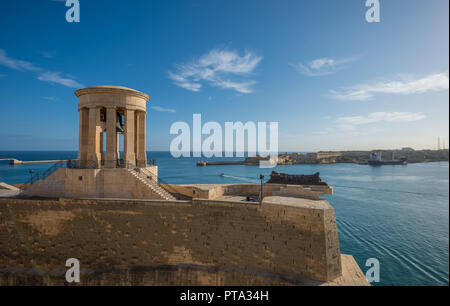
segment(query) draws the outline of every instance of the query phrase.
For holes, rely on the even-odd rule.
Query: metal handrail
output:
[[[176,197],[176,195],[180,194],[175,188],[171,187],[171,185],[155,173],[150,170],[151,169],[145,168],[138,168],[140,172],[143,172],[148,176],[157,178],[157,181],[153,181],[155,182],[155,184],[161,185],[161,184],[165,186],[159,186],[162,188],[172,195]]]
[[[133,169],[136,174],[143,179],[144,179],[151,184],[156,187],[160,188],[165,192],[170,195],[176,198],[175,194],[173,194],[173,192],[167,190],[167,189],[160,186],[158,181],[152,179],[152,177],[156,177],[155,173],[154,173],[151,171],[144,168],[137,168],[137,167]]]
[[[28,181],[24,183],[25,189],[30,186],[37,181],[46,179],[48,177],[60,168],[64,168],[64,166],[66,162],[65,161],[61,161],[61,162],[56,163],[42,173],[43,174],[37,173],[35,174],[31,176],[31,177]]]
[[[96,161],[76,160],[71,160],[67,161],[67,167],[71,169],[100,169],[105,168],[106,163],[107,164],[114,164],[118,168],[124,168],[131,169],[136,167],[136,163],[126,162],[122,159],[118,159],[120,160],[103,160],[100,162]],[[155,166],[156,164],[156,160],[154,159],[150,159],[146,162],[148,166]]]
[[[121,158],[120,160],[106,161],[99,162],[95,161],[87,161],[73,160],[61,161],[54,164],[49,168],[42,173],[38,173],[32,174],[30,179],[24,183],[25,189],[27,188],[37,181],[46,179],[48,177],[60,168],[77,169],[99,169],[104,168],[105,163],[116,163],[116,167],[121,168],[132,169],[136,168],[136,164],[128,162],[124,162]],[[147,163],[151,166],[156,166],[156,159],[149,159]],[[154,173],[150,174],[157,177]],[[137,169],[142,169],[141,167]]]

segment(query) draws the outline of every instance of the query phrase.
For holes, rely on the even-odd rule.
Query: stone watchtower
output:
[[[146,125],[145,121],[146,113],[146,106],[149,96],[138,91],[124,87],[116,86],[96,86],[78,90],[74,93],[79,99],[78,109],[79,113],[79,151],[78,158],[82,167],[91,168],[114,168],[122,166],[141,167],[146,167]],[[123,134],[123,155],[121,159],[119,151],[119,134]],[[104,147],[106,137],[106,149]]]
[[[47,171],[45,178],[34,183],[24,191],[24,195],[45,197],[92,198],[162,199],[171,200],[176,199],[158,184],[158,168],[155,164],[147,165],[146,146],[146,106],[149,96],[138,91],[124,87],[116,86],[96,86],[78,90],[74,93],[79,99],[78,107],[79,115],[79,147],[78,160],[57,164]],[[120,156],[119,141],[123,137],[123,156]]]

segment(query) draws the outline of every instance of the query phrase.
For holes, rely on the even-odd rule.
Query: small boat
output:
[[[223,173],[221,173],[220,176],[223,177],[226,175]]]
[[[197,162],[197,166],[206,166],[207,164],[207,162],[203,161],[202,160],[201,158],[199,162]]]

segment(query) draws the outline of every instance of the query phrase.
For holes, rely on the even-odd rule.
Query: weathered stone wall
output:
[[[139,284],[244,285],[300,284],[306,279],[325,281],[331,280],[341,275],[341,261],[333,208],[324,200],[317,201],[276,197],[268,197],[262,205],[198,199],[191,202],[105,200],[63,200],[57,201],[6,199],[0,200],[0,282],[24,284],[44,282],[52,284],[64,284],[65,262],[68,258],[79,258],[85,284],[124,284],[133,283],[133,277],[140,277],[149,280]],[[40,270],[41,276],[35,272]]]

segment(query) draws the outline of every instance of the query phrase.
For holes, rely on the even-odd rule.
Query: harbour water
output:
[[[443,162],[373,167],[365,165],[347,164],[315,165],[294,165],[278,166],[273,169],[261,169],[256,166],[232,165],[199,167],[195,165],[199,158],[174,158],[167,152],[149,152],[147,157],[155,159],[159,168],[160,178],[165,182],[173,184],[204,183],[259,183],[259,174],[263,172],[268,180],[271,170],[293,174],[310,174],[320,172],[322,179],[334,188],[334,195],[325,197],[335,209],[341,247],[341,253],[353,255],[364,273],[369,268],[364,265],[369,258],[377,258],[380,263],[380,282],[372,285],[449,285],[449,162]],[[23,183],[30,178],[30,168],[36,173],[43,172],[52,165],[40,164],[12,166],[3,161],[0,165],[0,180],[10,184]],[[23,160],[63,160],[76,158],[77,152],[11,152],[0,152],[0,158],[5,157]]]

